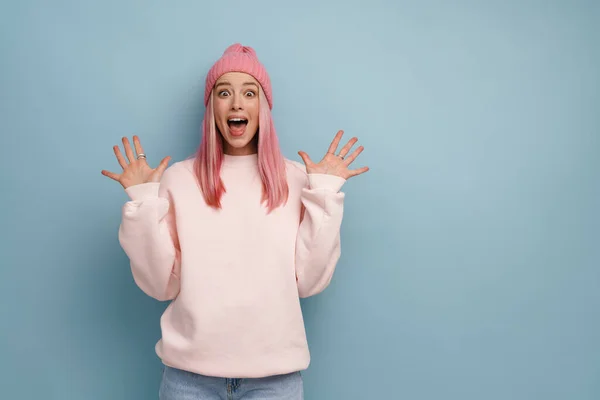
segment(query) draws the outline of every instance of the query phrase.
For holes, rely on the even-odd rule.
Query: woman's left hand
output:
[[[370,169],[366,166],[361,168],[352,170],[348,168],[350,165],[365,148],[360,146],[347,156],[352,147],[358,140],[356,137],[352,138],[340,151],[338,155],[335,154],[344,132],[341,130],[338,131],[331,144],[328,151],[319,163],[314,163],[306,153],[302,151],[298,152],[306,166],[307,173],[328,174],[338,176],[346,179],[366,172]]]

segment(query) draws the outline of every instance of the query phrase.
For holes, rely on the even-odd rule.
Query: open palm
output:
[[[366,166],[358,169],[349,169],[350,165],[365,148],[361,145],[353,151],[349,156],[347,156],[353,145],[359,140],[355,137],[348,141],[348,142],[340,151],[338,155],[335,154],[344,132],[340,129],[334,138],[327,152],[321,160],[317,163],[313,162],[305,152],[301,151],[298,152],[306,166],[307,173],[315,173],[335,175],[346,179],[366,172],[370,169]]]
[[[163,173],[167,168],[170,157],[165,157],[155,169],[151,168],[146,161],[145,155],[139,139],[136,135],[133,139],[136,152],[138,156],[135,157],[127,137],[122,138],[127,160],[124,158],[118,146],[113,147],[114,152],[119,163],[123,170],[122,174],[118,174],[104,170],[101,171],[102,174],[120,183],[126,189],[131,186],[144,183],[153,182],[159,182]]]

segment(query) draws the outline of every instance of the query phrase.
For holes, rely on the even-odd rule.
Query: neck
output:
[[[257,149],[253,148],[243,147],[245,148],[224,148],[223,151],[224,154],[230,156],[246,156],[250,155],[257,154]]]

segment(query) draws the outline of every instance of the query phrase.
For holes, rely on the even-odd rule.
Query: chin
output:
[[[231,148],[238,149],[242,149],[252,145],[253,140],[256,138],[256,134],[251,134],[245,133],[240,136],[234,136],[227,132],[227,134],[223,136],[224,139]]]
[[[232,148],[237,149],[242,149],[248,146],[250,142],[248,141],[242,141],[244,142],[238,141],[228,141],[228,145]]]
[[[239,146],[243,147],[251,141],[253,137],[253,135],[243,134],[245,135],[237,136],[231,135],[229,132],[225,137],[228,142],[229,143],[233,146],[237,147]]]

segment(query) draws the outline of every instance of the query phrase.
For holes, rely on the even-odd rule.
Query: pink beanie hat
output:
[[[266,96],[270,109],[272,109],[272,92],[270,79],[266,70],[257,58],[255,50],[253,48],[236,43],[228,47],[220,58],[215,63],[209,71],[206,78],[205,93],[205,106],[207,105],[212,90],[216,82],[221,75],[230,72],[241,72],[246,73],[254,77],[260,84]]]

